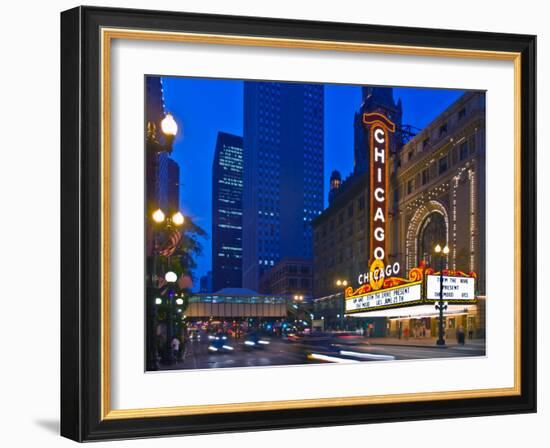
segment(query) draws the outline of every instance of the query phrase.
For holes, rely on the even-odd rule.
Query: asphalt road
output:
[[[361,343],[352,345],[332,344],[324,344],[314,345],[298,343],[291,343],[276,339],[264,338],[271,343],[260,348],[252,348],[244,344],[244,339],[228,339],[226,344],[234,349],[222,353],[209,351],[210,341],[203,337],[203,340],[191,342],[184,361],[170,366],[162,366],[161,369],[205,369],[218,368],[287,365],[306,364],[329,362],[359,362],[401,360],[445,358],[476,356],[485,356],[485,348],[481,345],[450,346],[443,348],[428,346],[424,347],[418,346],[389,345]]]

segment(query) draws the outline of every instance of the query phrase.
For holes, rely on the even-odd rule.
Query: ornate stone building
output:
[[[437,267],[433,256],[435,244],[447,244],[450,249],[446,262],[449,268],[468,272],[475,271],[478,276],[478,294],[485,295],[485,182],[485,95],[479,92],[467,92],[410,141],[394,156],[389,197],[393,201],[389,215],[390,238],[388,239],[390,259],[399,261],[405,271],[417,266],[422,260]]]
[[[424,262],[438,270],[443,260],[434,260],[434,249],[437,244],[448,245],[450,251],[444,262],[447,268],[477,273],[476,293],[479,297],[477,305],[466,307],[458,314],[445,317],[449,338],[454,335],[453,329],[461,325],[475,336],[484,336],[485,306],[485,98],[484,92],[467,92],[457,100],[408,142],[391,151],[389,190],[387,250],[388,261],[400,263],[401,271],[397,276],[406,276],[409,270]],[[336,279],[344,279],[357,288],[357,276],[368,269],[369,239],[369,186],[368,173],[361,175],[354,174],[344,181],[332,195],[331,205],[313,222],[314,238],[314,297],[322,300],[339,292],[335,285]],[[434,312],[415,317],[405,308],[397,308],[381,314],[365,313],[368,322],[376,320],[377,333],[383,325],[388,335],[401,337],[405,329],[411,334],[421,328],[421,334],[434,334],[436,319],[430,317]]]

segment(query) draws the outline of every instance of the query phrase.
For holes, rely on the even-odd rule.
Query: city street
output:
[[[331,338],[315,341],[286,342],[280,339],[266,338],[269,344],[253,347],[245,345],[245,339],[228,339],[227,344],[232,349],[227,349],[222,352],[213,352],[208,349],[210,342],[206,336],[199,341],[193,341],[189,343],[189,349],[184,361],[170,366],[164,365],[160,369],[201,369],[235,367],[270,366],[327,363],[343,363],[369,361],[381,361],[484,356],[485,350],[483,341],[476,341],[462,346],[451,342],[443,348],[432,345],[430,341],[398,341],[394,340],[370,342],[362,339],[351,343],[343,344]]]

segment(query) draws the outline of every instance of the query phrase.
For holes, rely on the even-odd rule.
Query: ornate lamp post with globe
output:
[[[339,312],[337,314],[337,318],[339,325],[340,329],[343,330],[345,326],[345,294],[344,292],[348,285],[348,281],[345,279],[337,279],[336,281],[336,285],[343,290],[338,293],[339,294],[343,295],[342,296],[341,306]]]
[[[159,358],[157,336],[157,307],[161,305],[160,291],[158,287],[157,268],[159,253],[159,242],[158,235],[161,225],[172,225],[181,226],[185,219],[180,212],[175,213],[168,221],[164,213],[160,208],[153,211],[155,205],[158,201],[158,180],[159,156],[164,153],[170,154],[173,149],[173,142],[178,130],[178,126],[172,115],[168,112],[158,124],[153,121],[147,122],[146,139],[147,179],[147,213],[148,217],[147,222],[148,235],[151,245],[147,247],[148,259],[148,267],[146,304],[147,312],[147,353],[146,366],[147,370],[158,370],[158,364]]]

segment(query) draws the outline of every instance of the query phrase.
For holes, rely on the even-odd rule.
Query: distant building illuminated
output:
[[[242,205],[243,183],[243,141],[242,137],[222,132],[218,132],[212,171],[212,290],[215,291],[229,287],[237,288],[242,286]]]

